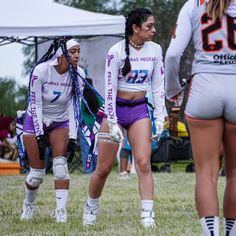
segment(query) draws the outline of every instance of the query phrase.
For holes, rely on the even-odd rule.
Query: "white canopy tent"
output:
[[[88,36],[89,35],[115,35],[124,33],[125,18],[120,15],[111,15],[92,12],[70,7],[47,0],[0,0],[0,37],[21,37],[32,36],[36,37],[49,36],[72,35]]]
[[[111,15],[82,10],[77,8],[70,7],[56,3],[51,0],[0,0],[0,46],[14,42],[18,42],[27,45],[35,45],[35,59],[38,60],[38,53],[40,56],[44,53],[48,46],[47,41],[56,36],[66,35],[83,36],[100,36],[98,37],[93,37],[88,40],[81,40],[81,47],[80,64],[85,68],[88,73],[87,75],[94,80],[94,86],[99,90],[101,94],[104,94],[104,76],[105,56],[110,46],[121,39],[119,36],[124,35],[125,23],[125,18],[121,15]],[[38,47],[38,45],[43,45]]]

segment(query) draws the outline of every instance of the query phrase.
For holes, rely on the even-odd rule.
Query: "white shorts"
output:
[[[185,114],[191,117],[202,119],[215,119],[221,117],[230,122],[236,124],[236,75],[228,74],[215,74],[201,73],[194,76],[192,80],[192,84],[190,88],[188,100],[185,112]]]

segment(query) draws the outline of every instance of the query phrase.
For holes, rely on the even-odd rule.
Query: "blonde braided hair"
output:
[[[208,16],[212,18],[213,21],[215,21],[219,18],[222,18],[229,5],[232,0],[210,0],[208,1],[207,2],[207,12]]]

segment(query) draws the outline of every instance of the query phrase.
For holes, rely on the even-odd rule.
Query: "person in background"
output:
[[[180,12],[177,20],[176,29],[166,54],[165,64],[166,68],[166,95],[168,100],[176,101],[181,94],[182,88],[179,81],[179,75],[180,59],[191,38],[193,38],[195,50],[194,59],[192,67],[192,80],[187,104],[185,112],[190,134],[193,154],[195,165],[196,178],[195,193],[196,207],[199,217],[203,235],[208,236],[219,236],[219,202],[217,192],[217,183],[219,174],[220,164],[219,156],[222,151],[222,142],[224,151],[226,183],[223,206],[224,222],[224,236],[236,236],[236,142],[236,92],[235,94],[236,82],[236,0],[190,0],[185,3]]]
[[[0,118],[0,139],[2,142],[5,138],[10,144],[16,143],[16,137],[15,133],[16,125],[14,118],[13,118],[9,116],[3,116],[1,117]]]
[[[2,157],[2,158],[15,161],[17,158],[17,148],[16,141],[17,143],[16,130],[16,124],[14,118],[13,118],[9,116],[1,116],[0,119],[0,157]]]
[[[119,177],[122,179],[129,179],[129,174],[131,170],[130,166],[135,163],[132,163],[133,161],[132,153],[131,148],[128,141],[127,134],[126,130],[124,128],[123,131],[123,135],[124,139],[123,140],[122,147],[119,154]]]
[[[161,47],[157,44],[151,41],[156,32],[154,16],[150,10],[143,8],[138,8],[129,12],[126,18],[125,31],[125,39],[114,45],[109,51],[106,59],[105,80],[105,112],[106,116],[103,120],[100,131],[102,133],[110,133],[118,140],[122,141],[122,134],[121,127],[126,129],[129,141],[134,157],[138,180],[139,192],[141,200],[140,221],[141,225],[146,228],[150,228],[155,227],[153,204],[154,192],[154,187],[150,161],[151,149],[151,124],[147,104],[146,93],[151,85],[151,87],[155,109],[154,114],[157,133],[159,134],[163,131],[164,115],[164,85],[162,51]],[[94,225],[99,211],[99,199],[108,176],[112,169],[119,145],[115,143],[98,142],[98,160],[96,169],[90,179],[88,198],[84,209],[83,220],[83,225]]]
[[[47,135],[52,149],[56,207],[51,216],[55,217],[56,222],[63,223],[67,221],[67,205],[69,189],[69,177],[67,160],[73,157],[76,143],[79,114],[80,101],[83,92],[84,82],[80,77],[85,77],[84,71],[77,65],[79,57],[80,46],[77,40],[70,36],[62,36],[54,40],[47,52],[42,58],[33,70],[29,84],[29,100],[23,127],[24,136],[23,134],[24,143],[28,157],[29,157],[30,171],[25,180],[25,197],[22,208],[21,220],[28,220],[32,219],[35,209],[35,204],[36,194],[40,185],[43,181],[45,174],[45,155],[46,137]]]

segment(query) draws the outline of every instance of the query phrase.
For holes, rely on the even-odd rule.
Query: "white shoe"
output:
[[[155,216],[153,211],[151,211],[141,210],[141,224],[142,224],[144,228],[154,228],[156,227],[155,220],[154,222]]]
[[[99,212],[99,207],[98,205],[95,209],[94,207],[93,209],[88,206],[88,204],[86,204],[85,208],[84,206],[83,221],[83,225],[87,226],[91,225],[95,225],[96,223],[96,219]]]
[[[61,223],[66,223],[67,221],[67,212],[65,208],[59,208],[55,209],[51,214],[51,217],[55,218],[56,222]]]
[[[35,208],[35,204],[33,203],[27,203],[25,199],[22,206],[22,213],[20,219],[23,220],[29,220],[33,218],[33,216]]]
[[[121,172],[119,174],[119,178],[122,179],[129,179],[130,178],[128,172],[126,171]]]

